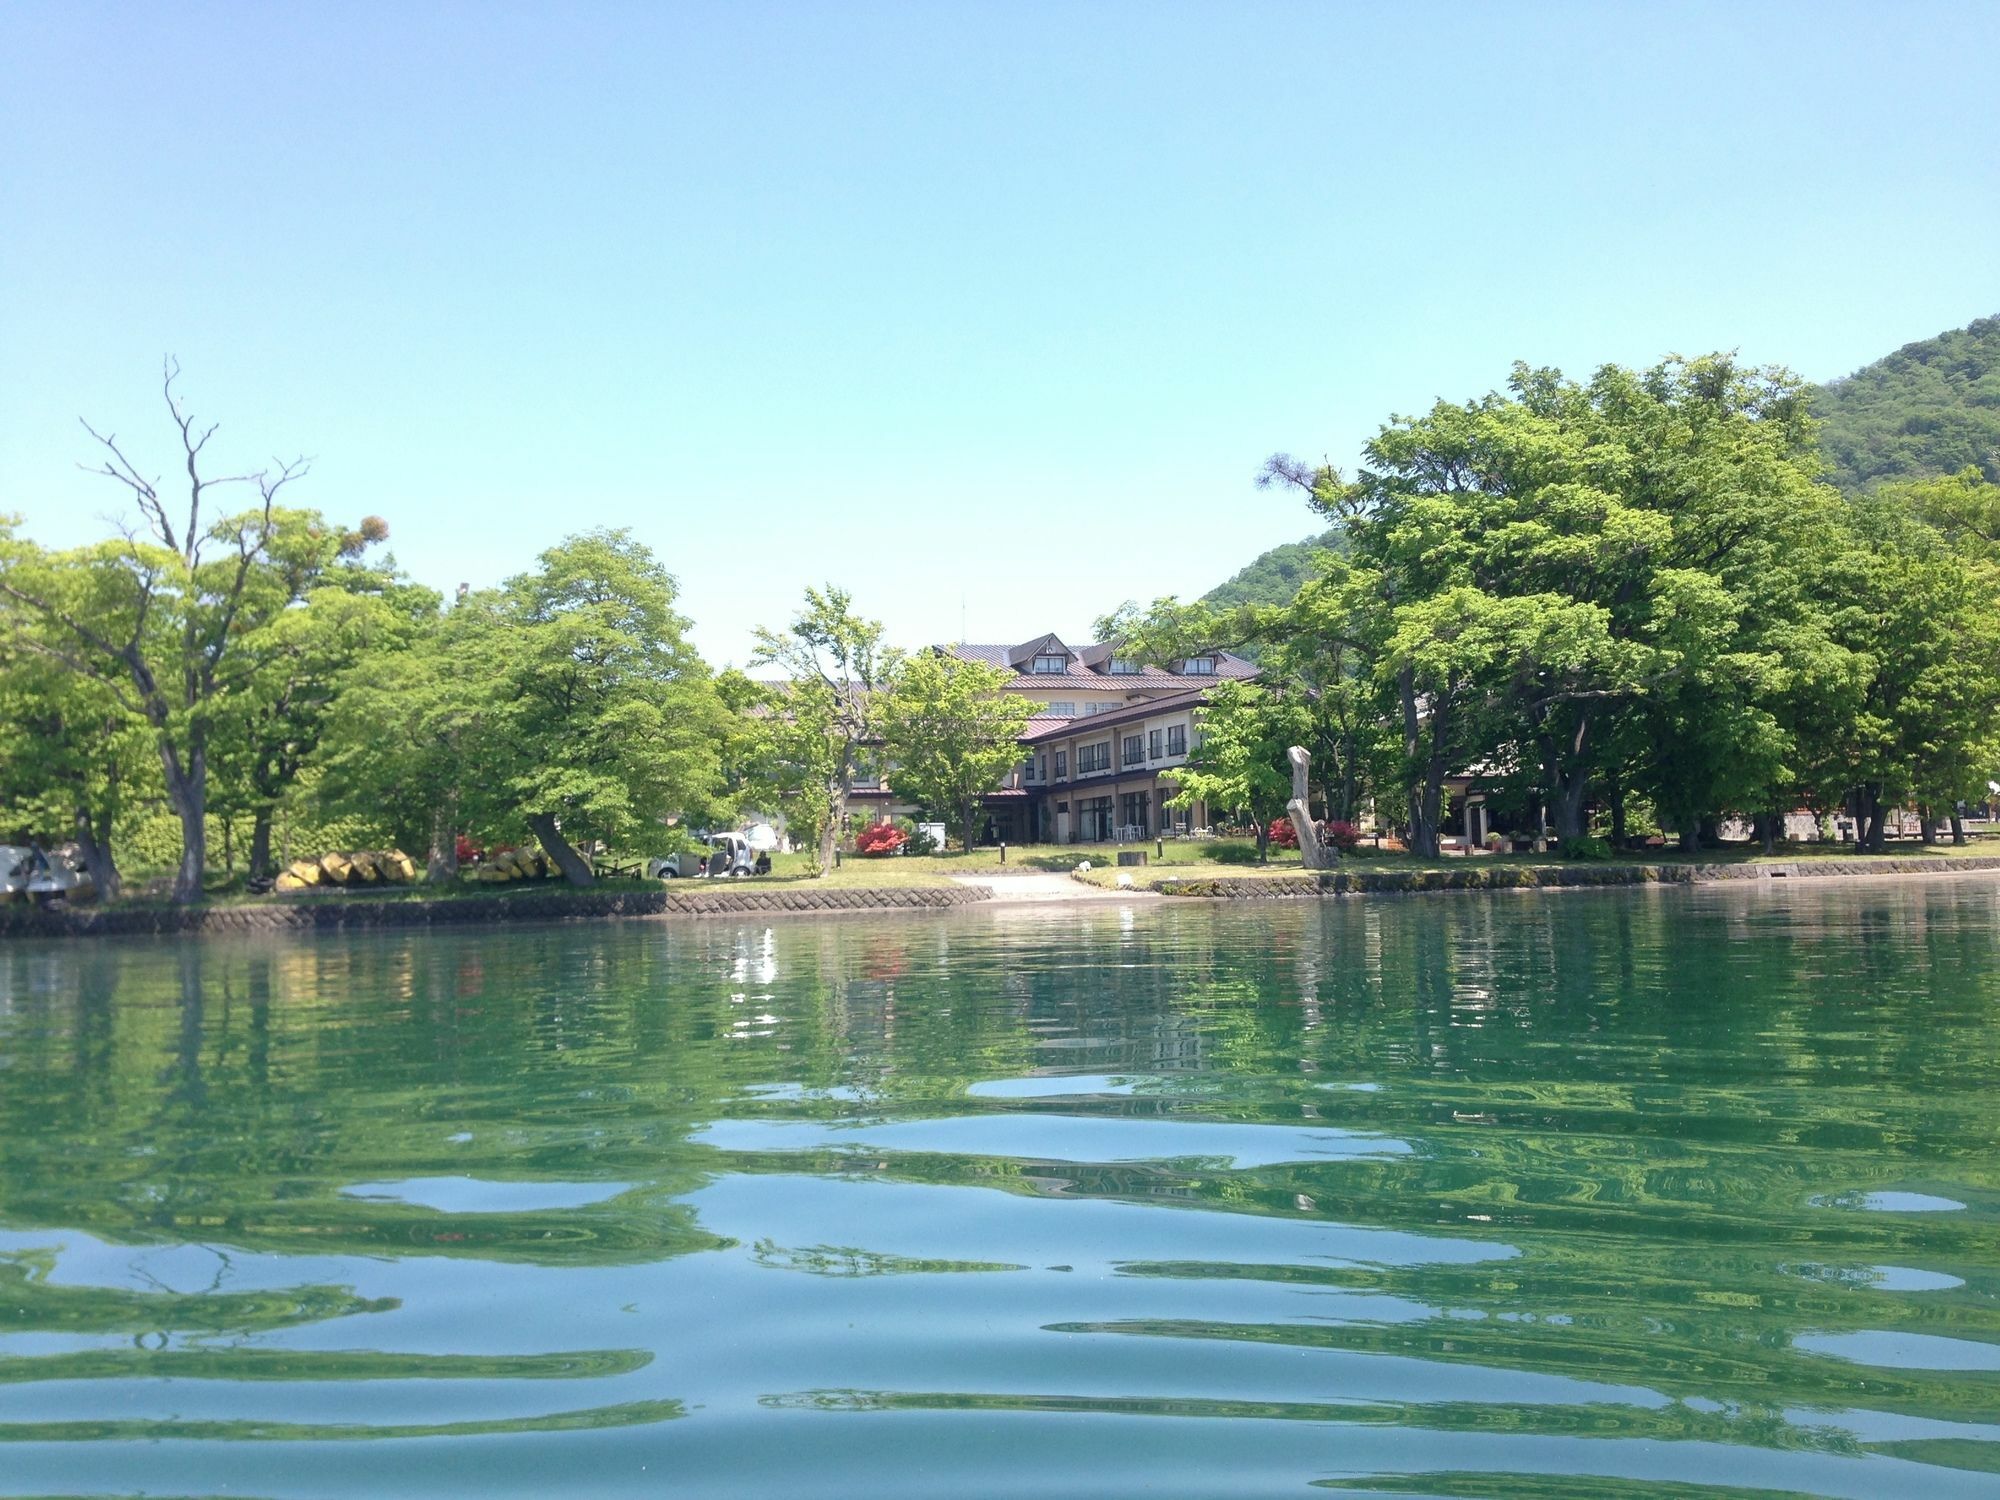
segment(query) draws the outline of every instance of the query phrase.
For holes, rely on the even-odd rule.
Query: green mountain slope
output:
[[[1292,599],[1309,574],[1311,555],[1317,550],[1336,545],[1337,532],[1330,530],[1319,535],[1275,547],[1262,554],[1226,581],[1202,596],[1203,602],[1222,608],[1251,604],[1282,604]]]
[[[1933,338],[1912,343],[1840,380],[1832,381],[1815,392],[1814,409],[1822,422],[1822,442],[1832,482],[1851,494],[1883,480],[1953,473],[1971,465],[1981,469],[1989,481],[2000,482],[2000,317],[1989,317]]]

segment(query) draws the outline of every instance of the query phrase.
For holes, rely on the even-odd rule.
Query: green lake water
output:
[[[844,923],[568,925],[512,931],[0,946],[0,1494],[100,1496],[1307,1496],[1992,1496],[2000,1493],[2000,881],[1959,880],[1124,909],[1117,904]]]

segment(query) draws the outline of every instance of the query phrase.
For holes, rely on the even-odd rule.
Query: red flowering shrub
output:
[[[906,840],[906,835],[891,823],[874,823],[862,830],[855,836],[855,846],[857,853],[870,858],[897,854]]]
[[[1268,835],[1268,842],[1273,846],[1281,848],[1296,848],[1298,844],[1297,831],[1288,815],[1271,820]]]
[[[1358,826],[1350,822],[1336,820],[1324,824],[1323,838],[1342,853],[1347,853],[1356,848],[1362,837],[1362,832]]]

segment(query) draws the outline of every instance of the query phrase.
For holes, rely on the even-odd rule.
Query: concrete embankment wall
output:
[[[1268,878],[1218,876],[1161,881],[1155,888],[1164,895],[1246,900],[1306,899],[1341,895],[1709,883],[1713,882],[1955,873],[2000,870],[2000,856],[1873,857],[1698,865],[1693,863],[1521,865],[1467,861],[1463,866],[1439,870],[1335,871]]]
[[[609,920],[680,915],[710,916],[940,910],[985,901],[989,893],[980,888],[894,888],[724,887],[645,891],[538,890],[504,895],[426,900],[380,900],[329,894],[245,905],[188,907],[124,906],[48,910],[23,906],[0,907],[0,938],[322,931],[379,927],[417,927],[572,920]]]

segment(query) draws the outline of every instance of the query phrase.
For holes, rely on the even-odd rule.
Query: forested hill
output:
[[[1909,345],[1841,379],[1826,384],[1815,393],[1814,408],[1822,421],[1822,444],[1833,483],[1852,494],[1883,480],[1953,473],[1976,465],[1990,482],[2000,482],[2000,315]]]
[[[1854,494],[1882,480],[1953,473],[1976,465],[1990,482],[2000,483],[2000,315],[1914,343],[1814,391],[1814,409],[1823,422],[1822,443],[1831,483]],[[1333,535],[1328,533],[1268,550],[1202,598],[1211,604],[1282,603],[1292,598],[1310,566],[1310,554]]]
[[[1337,533],[1330,530],[1319,535],[1272,548],[1202,597],[1204,602],[1224,608],[1248,604],[1278,604],[1292,600],[1309,573],[1311,556],[1317,550],[1335,545]]]

